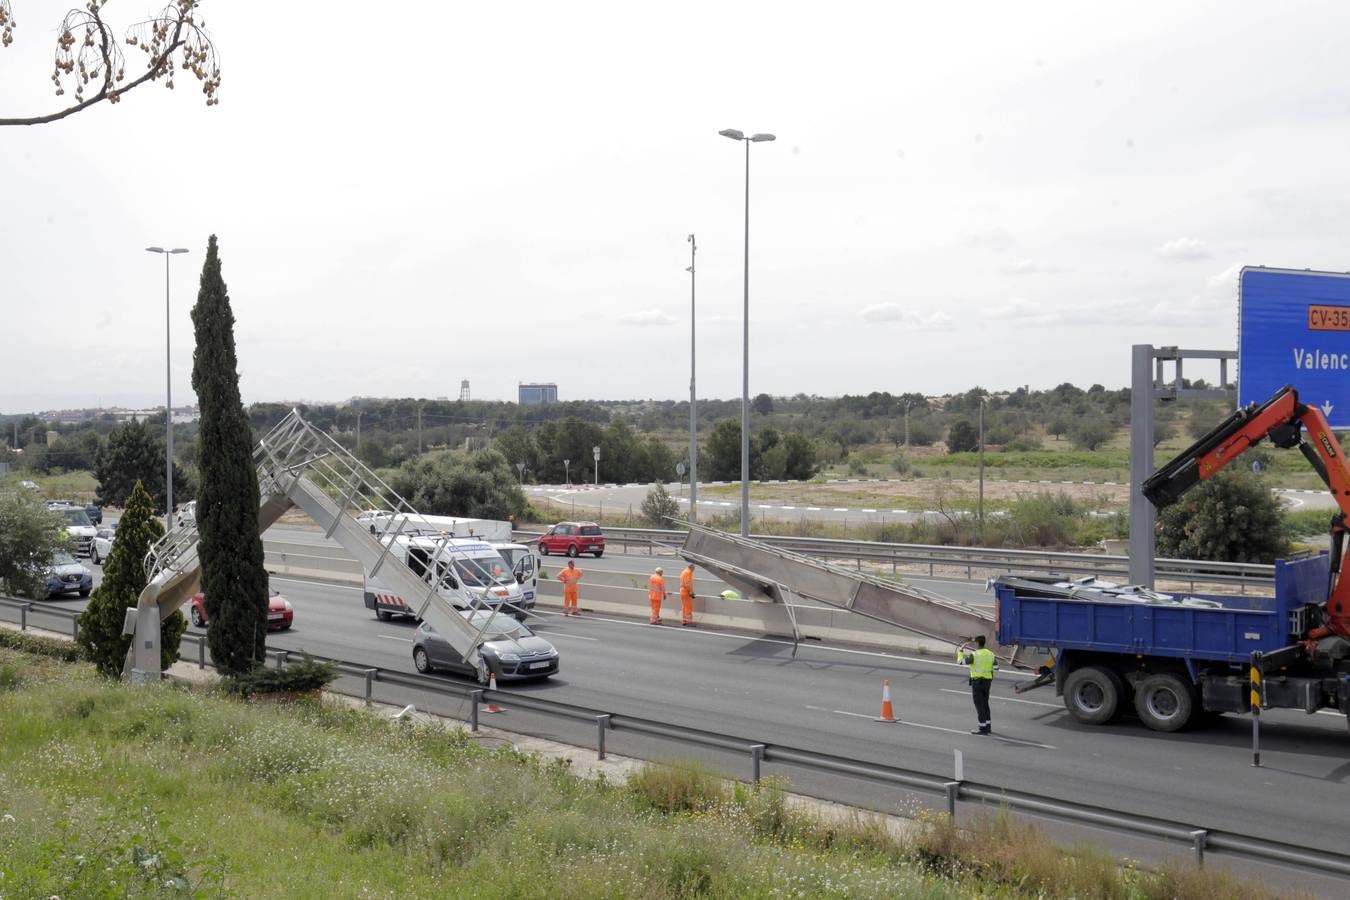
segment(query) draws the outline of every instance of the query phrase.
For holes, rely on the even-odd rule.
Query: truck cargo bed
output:
[[[1003,576],[995,581],[998,638],[1000,643],[1063,650],[1081,650],[1242,663],[1256,650],[1268,653],[1291,644],[1291,612],[1307,604],[1326,600],[1329,569],[1326,555],[1291,561],[1276,561],[1275,596],[1186,595],[1221,602],[1222,608],[1097,599],[1089,590],[1073,595],[1024,579]]]

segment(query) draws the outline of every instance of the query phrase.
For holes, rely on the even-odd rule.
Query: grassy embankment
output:
[[[39,485],[42,497],[46,499],[76,499],[88,502],[94,499],[98,485],[93,473],[81,470],[49,475],[36,475],[21,471],[13,471],[6,477],[0,480],[0,490],[17,490],[19,481],[28,479]]]
[[[589,781],[510,749],[482,750],[460,731],[392,723],[335,702],[277,706],[242,703],[200,688],[131,688],[98,680],[89,667],[15,650],[15,633],[0,633],[0,895],[18,897],[346,897],[350,896],[561,897],[965,897],[1257,898],[1269,896],[1258,884],[1182,864],[1153,873],[1118,863],[1100,850],[1055,848],[1033,830],[996,816],[959,831],[939,817],[920,823],[903,839],[866,814],[825,825],[788,806],[780,784],[728,786],[697,766],[647,767],[622,784]]]

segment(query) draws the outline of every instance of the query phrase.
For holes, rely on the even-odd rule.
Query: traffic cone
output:
[[[894,723],[898,721],[894,716],[891,696],[890,691],[890,683],[887,678],[883,683],[882,704],[880,717],[876,721],[884,723]]]
[[[489,700],[485,705],[484,710],[489,713],[498,713],[505,712],[504,708]],[[490,670],[488,690],[494,692],[498,690],[497,681],[495,673]]]

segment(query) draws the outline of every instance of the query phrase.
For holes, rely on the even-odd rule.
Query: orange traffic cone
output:
[[[894,716],[891,696],[890,691],[890,683],[887,678],[883,683],[882,703],[881,714],[877,721],[885,723],[893,723],[898,721]]]
[[[492,701],[488,701],[484,708],[487,713],[500,713],[506,710]],[[490,671],[488,690],[496,692],[498,690],[497,681],[495,672]]]

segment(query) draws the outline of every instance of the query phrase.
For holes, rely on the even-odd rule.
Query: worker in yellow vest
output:
[[[992,720],[989,702],[990,691],[995,672],[998,668],[998,662],[993,652],[986,648],[986,636],[978,635],[974,640],[976,647],[973,651],[969,650],[970,641],[963,642],[957,650],[957,662],[969,666],[969,680],[973,700],[977,715],[977,728],[970,733],[979,735],[989,735],[992,731]]]
[[[648,624],[662,625],[661,612],[662,601],[666,599],[667,595],[662,567],[658,566],[649,578],[649,600],[651,608],[651,614]]]

